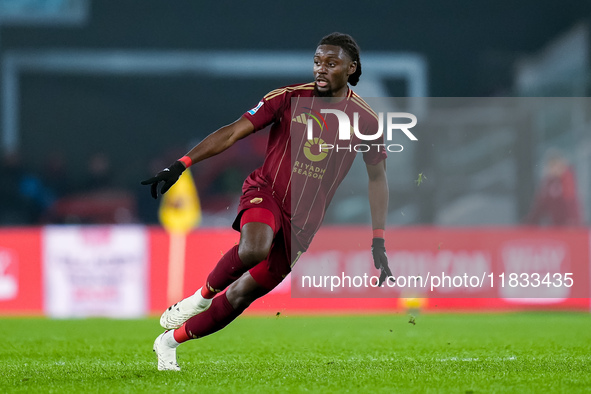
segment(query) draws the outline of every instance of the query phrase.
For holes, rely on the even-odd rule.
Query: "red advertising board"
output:
[[[253,304],[248,313],[377,313],[400,311],[406,307],[420,307],[429,311],[471,310],[589,309],[591,275],[590,270],[590,235],[588,229],[563,230],[527,228],[403,228],[389,229],[386,234],[387,253],[394,276],[409,276],[430,273],[431,277],[444,274],[451,276],[484,277],[473,268],[481,268],[487,281],[493,273],[494,283],[486,288],[468,282],[468,288],[438,286],[423,292],[365,286],[338,286],[331,290],[326,286],[301,288],[302,276],[323,273],[319,268],[330,267],[329,273],[372,277],[379,273],[373,266],[369,245],[371,241],[366,228],[325,227],[317,235],[308,252],[303,255],[296,265],[293,279],[289,277],[275,290]],[[47,264],[43,261],[44,228],[2,228],[0,232],[0,314],[44,314],[47,294],[42,272]],[[203,285],[208,274],[223,254],[238,242],[238,233],[232,230],[198,229],[187,235],[182,281],[172,285],[181,287],[183,297],[189,295]],[[147,281],[147,305],[149,313],[159,315],[169,304],[168,280],[170,236],[159,227],[146,227],[148,268]],[[510,273],[525,273],[530,281],[543,270],[549,273],[570,273],[575,286],[556,286],[551,277],[547,284],[557,289],[543,297],[531,294],[521,278],[510,283]],[[505,273],[504,288],[499,276]]]
[[[368,298],[367,307],[372,308],[375,298],[429,298],[423,303],[428,309],[498,307],[520,308],[527,307],[588,307],[590,294],[589,249],[589,233],[587,229],[491,228],[412,228],[390,229],[386,236],[386,247],[390,266],[396,280],[392,285],[388,282],[381,288],[376,287],[378,272],[374,267],[368,244],[367,230],[353,228],[325,227],[318,233],[310,249],[298,262],[292,274],[291,297],[302,298],[311,297],[336,298],[349,297]]]
[[[489,284],[486,290],[479,286],[451,289],[440,286],[430,293],[371,288],[340,288],[332,293],[325,287],[297,288],[303,274],[318,272],[318,266],[327,265],[333,267],[332,274],[345,271],[360,274],[377,275],[378,271],[373,266],[369,245],[371,241],[366,228],[338,227],[325,227],[317,235],[309,251],[300,258],[292,274],[275,290],[253,304],[248,311],[258,313],[275,313],[279,312],[304,313],[388,312],[419,305],[426,310],[439,311],[451,310],[514,309],[589,309],[589,233],[587,229],[560,230],[520,228],[483,228],[455,229],[430,227],[391,229],[387,231],[387,249],[393,274],[409,276],[412,268],[424,270],[453,277],[470,273],[472,277],[474,267],[480,268]],[[238,241],[238,234],[231,230],[196,230],[188,235],[183,295],[187,296],[203,285],[208,274],[222,255]],[[151,229],[152,271],[152,313],[158,313],[168,305],[166,298],[166,268],[168,252],[168,237],[161,229]],[[513,288],[510,276],[513,272],[527,273],[529,278],[542,269],[551,273],[570,273],[576,287],[554,287],[554,282],[548,282],[551,291],[544,298],[537,293],[527,293],[531,290],[519,282]],[[499,275],[505,275],[503,288]]]
[[[0,313],[21,314],[32,314],[37,315],[42,313],[43,290],[41,272],[41,236],[39,228],[0,228]]]

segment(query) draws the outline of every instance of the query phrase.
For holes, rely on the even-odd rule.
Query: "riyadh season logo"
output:
[[[386,118],[385,142],[392,141],[393,137],[394,131],[400,130],[412,141],[418,141],[415,135],[409,130],[417,124],[417,120],[416,116],[410,113],[402,112],[387,112],[385,116],[383,112],[378,113],[378,130],[373,134],[362,134],[359,129],[359,112],[353,112],[353,127],[348,115],[343,111],[332,109],[320,109],[320,113],[314,111],[310,108],[303,107],[315,113],[307,112],[299,116],[301,124],[306,119],[308,145],[319,145],[319,154],[313,155],[310,151],[311,159],[305,150],[304,152],[308,158],[314,161],[322,160],[326,155],[328,150],[344,151],[367,152],[373,149],[379,149],[383,147],[389,152],[395,153],[403,151],[403,146],[399,144],[388,143],[369,143],[380,138],[384,135],[384,117]],[[320,128],[327,127],[327,123],[322,114],[332,114],[336,116],[339,124],[338,137],[339,140],[351,140],[353,134],[361,140],[368,142],[353,145],[343,146],[328,144],[321,139],[313,137],[314,120]],[[394,123],[401,119],[407,119],[411,121],[407,123]],[[305,115],[309,116],[305,119]]]

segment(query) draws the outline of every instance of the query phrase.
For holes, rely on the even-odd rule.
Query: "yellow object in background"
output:
[[[410,312],[417,312],[426,307],[428,302],[428,298],[399,298],[399,306],[406,310]]]
[[[161,223],[168,232],[186,234],[193,228],[199,225],[201,218],[201,209],[197,191],[190,171],[186,170],[181,175],[176,183],[163,196],[159,211],[159,218]]]
[[[159,211],[159,218],[161,223],[168,233],[170,237],[169,252],[167,298],[170,304],[180,301],[183,297],[185,262],[186,236],[194,227],[198,226],[201,220],[201,209],[197,191],[190,170],[185,170],[174,185],[163,196]]]

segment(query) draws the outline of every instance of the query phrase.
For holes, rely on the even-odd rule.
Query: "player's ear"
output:
[[[352,60],[349,66],[348,75],[351,75],[355,73],[357,68],[357,62]]]

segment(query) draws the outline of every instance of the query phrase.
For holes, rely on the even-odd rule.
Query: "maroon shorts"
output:
[[[249,272],[255,281],[262,286],[270,290],[276,287],[291,271],[292,262],[291,253],[291,222],[289,216],[281,208],[278,201],[266,190],[253,189],[248,191],[241,196],[238,211],[239,212],[232,226],[235,230],[240,231],[241,227],[241,220],[245,211],[252,208],[262,208],[271,212],[275,221],[275,237],[267,259],[258,264],[249,270]]]

